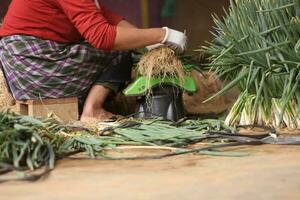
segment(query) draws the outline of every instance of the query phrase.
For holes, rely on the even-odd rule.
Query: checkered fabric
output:
[[[48,40],[43,40],[35,37],[29,36],[14,35],[14,36],[5,37],[0,40],[0,57],[6,77],[14,98],[18,100],[22,100],[44,98],[50,98],[81,97],[85,96],[93,84],[109,82],[121,83],[130,80],[130,68],[119,65],[124,65],[124,58],[129,56],[128,52],[122,52],[118,51],[106,52],[96,49],[86,43],[78,44],[63,44]]]

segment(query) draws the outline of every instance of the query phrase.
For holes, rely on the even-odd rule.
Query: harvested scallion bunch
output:
[[[129,121],[125,121],[118,126],[111,127],[104,135],[96,135],[94,131],[90,131],[84,127],[75,127],[73,129],[72,125],[64,125],[52,118],[40,119],[27,116],[20,116],[10,112],[0,112],[0,176],[11,171],[25,172],[26,180],[37,180],[37,176],[30,176],[26,175],[27,170],[32,171],[45,166],[46,171],[54,168],[55,162],[58,158],[64,158],[79,152],[86,153],[88,158],[105,157],[105,154],[108,149],[114,149],[121,145],[132,146],[176,147],[183,149],[189,145],[208,139],[207,130],[213,130],[217,131],[224,130],[229,130],[229,127],[225,126],[223,122],[216,120],[192,120],[184,121],[180,124],[176,124],[158,119],[151,121],[143,121],[139,122]],[[224,153],[212,152],[211,155],[224,155]],[[0,183],[8,180],[0,179]],[[209,156],[209,151],[204,153]],[[42,172],[41,176],[46,174]],[[127,126],[131,124],[134,126]]]
[[[204,47],[205,52],[211,55],[210,62],[208,69],[215,72],[219,77],[229,83],[219,92],[207,100],[208,101],[217,96],[222,95],[234,87],[238,87],[240,91],[240,95],[227,117],[226,122],[227,125],[271,125],[276,127],[296,129],[300,127],[300,90],[299,86],[300,74],[300,0],[232,0],[230,8],[225,17],[221,19],[215,16],[216,29],[214,34],[215,38],[209,47]]]
[[[43,121],[26,116],[18,116],[12,113],[7,113],[3,112],[5,113],[0,113],[0,162],[12,165],[17,168],[28,168],[33,170],[46,165],[51,169],[54,168],[55,157],[56,157],[52,141],[59,141],[53,131],[55,130],[56,126],[50,126],[53,124],[47,120]]]

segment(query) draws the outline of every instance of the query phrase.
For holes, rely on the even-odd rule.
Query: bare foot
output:
[[[113,117],[114,115],[111,113],[103,109],[99,109],[101,110],[94,110],[94,111],[90,113],[86,113],[82,114],[81,118],[80,119],[81,122],[89,122],[104,121],[109,119]]]

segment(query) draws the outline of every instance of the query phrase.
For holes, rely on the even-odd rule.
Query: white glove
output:
[[[187,37],[184,33],[171,29],[167,28],[169,27],[164,27],[162,28],[166,30],[166,32],[165,36],[161,43],[153,44],[155,45],[150,45],[145,48],[149,51],[158,48],[164,45],[165,45],[179,53],[183,52],[186,49]]]
[[[162,27],[166,30],[166,34],[165,37],[161,43],[164,44],[174,50],[178,52],[183,52],[186,48],[187,41],[187,37],[184,33],[171,29],[167,27]]]

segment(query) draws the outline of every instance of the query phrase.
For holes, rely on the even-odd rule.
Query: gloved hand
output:
[[[176,51],[177,52],[182,52],[186,49],[187,41],[187,37],[184,33],[171,29],[167,27],[162,27],[166,30],[166,33],[165,37],[161,43],[164,44],[170,48]]]
[[[181,53],[182,52],[185,50],[187,41],[187,36],[183,33],[172,29],[166,28],[168,27],[163,27],[166,31],[165,37],[161,43],[153,44],[155,45],[150,45],[146,47],[148,51],[158,48],[164,45],[165,45],[177,52]]]

